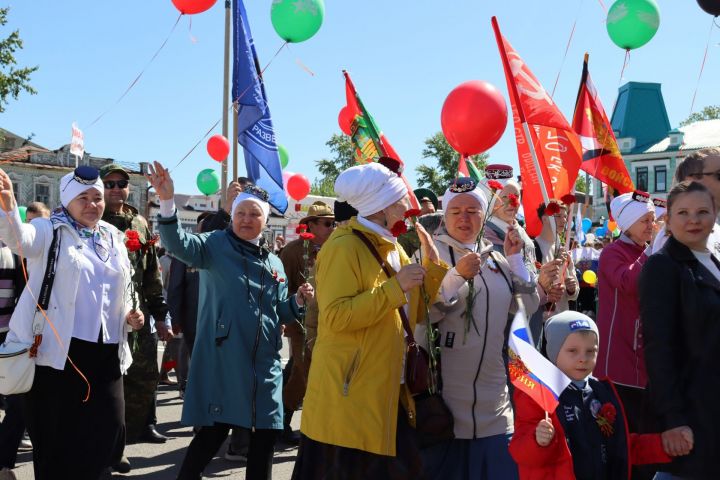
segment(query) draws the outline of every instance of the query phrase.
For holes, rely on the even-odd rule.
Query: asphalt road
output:
[[[158,431],[170,437],[169,441],[163,444],[140,443],[127,446],[125,452],[133,467],[130,473],[124,475],[113,473],[111,479],[136,479],[175,480],[187,447],[192,439],[192,428],[179,425],[182,408],[182,403],[176,387],[160,386],[158,393]],[[245,463],[226,461],[223,456],[227,448],[226,443],[206,469],[203,478],[212,479],[244,479]],[[274,459],[273,480],[290,480],[297,452],[297,448],[292,448],[282,445],[277,445]],[[34,480],[31,452],[21,452],[18,456],[16,467],[14,471],[19,480]],[[282,353],[284,364],[289,354],[286,341]],[[294,415],[293,424],[295,429],[299,429],[300,415]],[[162,349],[159,353],[159,360],[162,355]]]

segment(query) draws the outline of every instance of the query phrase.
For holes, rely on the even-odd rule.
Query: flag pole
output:
[[[229,110],[228,112],[229,100],[229,69],[230,65],[229,54],[230,49],[231,11],[231,0],[225,0],[225,17],[224,46],[223,50],[224,56],[223,92],[222,115],[222,135],[228,139]],[[224,206],[227,191],[228,177],[228,162],[227,158],[222,162],[221,173],[221,197],[219,202],[220,206]],[[233,143],[237,143],[237,137],[235,137]]]
[[[239,142],[237,141],[238,137],[238,118],[237,103],[234,103],[232,108],[233,116],[233,132],[232,137],[233,152],[232,156],[233,160],[232,177],[232,181],[237,181],[238,175],[238,158],[240,146]]]

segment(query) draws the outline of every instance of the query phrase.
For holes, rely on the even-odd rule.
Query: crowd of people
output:
[[[343,170],[335,182],[336,204],[314,203],[300,221],[297,240],[265,239],[270,209],[267,193],[244,177],[230,183],[225,209],[200,215],[196,234],[181,229],[176,213],[173,179],[157,161],[146,177],[159,196],[158,236],[151,233],[147,220],[128,204],[129,175],[121,166],[79,167],[60,180],[61,205],[51,211],[41,205],[28,206],[26,222],[21,219],[9,176],[0,169],[0,336],[36,346],[35,377],[30,392],[4,397],[5,418],[0,426],[0,478],[10,478],[25,430],[30,437],[36,479],[72,478],[94,480],[110,471],[127,472],[133,467],[123,453],[126,443],[167,441],[156,427],[157,384],[174,368],[183,405],[182,423],[195,428],[176,478],[196,480],[229,437],[225,458],[247,462],[246,479],[270,479],[276,442],[299,446],[292,479],[710,479],[719,478],[720,422],[711,408],[720,388],[713,355],[720,344],[720,242],[717,225],[720,200],[720,149],[694,152],[679,164],[667,200],[653,199],[642,191],[618,195],[609,202],[609,212],[621,234],[599,238],[593,231],[574,239],[567,227],[574,200],[556,200],[537,206],[543,229],[534,239],[524,230],[520,211],[522,190],[508,165],[488,165],[483,181],[455,178],[440,197],[426,188],[414,191],[421,208],[415,210],[397,161],[389,158]],[[520,364],[507,349],[510,326],[518,311],[526,316],[528,342],[571,381],[549,412],[511,381]],[[283,370],[280,353],[285,335],[291,358]],[[157,363],[159,339],[167,342],[161,369]],[[301,411],[301,433],[293,431],[290,420]]]

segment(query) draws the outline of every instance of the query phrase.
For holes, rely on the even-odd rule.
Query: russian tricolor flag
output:
[[[549,413],[553,412],[558,406],[558,397],[571,382],[569,378],[539,352],[535,348],[529,338],[527,320],[523,310],[519,309],[512,322],[508,345],[510,379],[514,386],[528,395],[542,408]]]

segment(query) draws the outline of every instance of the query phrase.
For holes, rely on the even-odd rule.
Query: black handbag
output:
[[[425,448],[454,438],[454,418],[439,392],[431,393],[428,388],[431,372],[429,366],[428,352],[416,342],[405,311],[401,306],[399,312],[406,335],[407,350],[405,376],[405,382],[415,401],[416,413],[416,430],[420,447]],[[380,265],[383,271],[389,279],[393,275],[367,237],[357,230],[353,230],[354,234],[358,236],[368,248]]]

